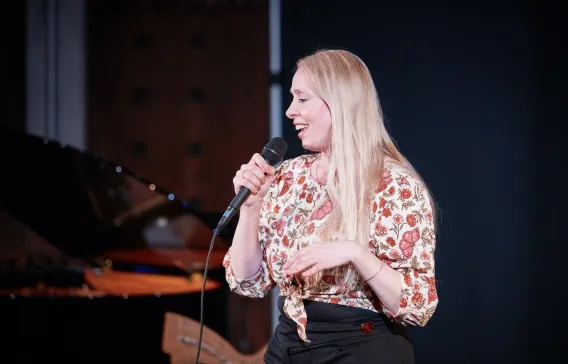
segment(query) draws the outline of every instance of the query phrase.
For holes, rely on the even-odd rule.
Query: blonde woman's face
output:
[[[316,152],[324,152],[328,149],[331,138],[331,115],[327,104],[317,96],[307,76],[303,70],[299,68],[293,78],[290,92],[292,93],[293,99],[285,115],[291,119],[298,132],[298,137],[301,139],[304,149]]]

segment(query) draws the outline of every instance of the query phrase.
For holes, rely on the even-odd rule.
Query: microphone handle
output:
[[[225,228],[228,223],[233,217],[240,208],[244,202],[249,196],[251,192],[248,188],[242,187],[237,194],[233,199],[229,205],[227,209],[221,218],[217,226],[216,231],[218,233]]]

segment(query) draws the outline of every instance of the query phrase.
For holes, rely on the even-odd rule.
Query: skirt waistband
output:
[[[281,314],[279,320],[279,324],[276,333],[280,342],[288,347],[293,347],[297,346],[306,347],[318,346],[325,342],[352,337],[368,336],[380,334],[387,334],[393,331],[393,327],[392,322],[383,314],[374,311],[337,304],[321,302],[309,300],[304,300],[307,317],[306,332],[309,339],[310,343],[303,342],[298,335],[296,322],[286,316],[283,310],[283,306],[285,297],[281,296],[278,300],[278,307]]]

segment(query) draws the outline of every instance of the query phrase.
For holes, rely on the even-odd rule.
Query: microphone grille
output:
[[[287,150],[287,142],[283,138],[275,137],[267,143],[263,149],[262,153],[262,157],[272,166],[276,165],[282,161]]]

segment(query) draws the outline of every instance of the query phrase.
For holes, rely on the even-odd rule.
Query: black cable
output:
[[[211,252],[212,252],[216,238],[219,234],[220,230],[219,228],[213,230],[213,236],[210,245],[207,257],[203,275],[203,283],[201,292],[200,313],[200,330],[199,339],[197,345],[197,353],[196,357],[195,364],[199,364],[199,360],[202,342],[202,338],[204,325],[204,298],[208,269]]]

